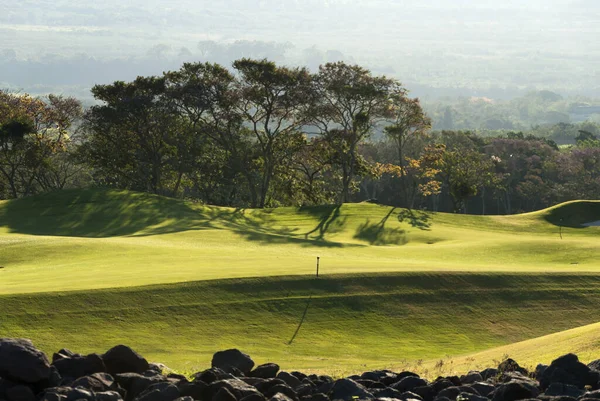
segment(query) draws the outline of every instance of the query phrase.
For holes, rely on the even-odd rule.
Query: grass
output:
[[[557,226],[548,221],[549,211],[518,216],[475,216],[415,213],[411,215],[403,210],[369,204],[278,209],[265,211],[209,207],[140,193],[98,190],[83,191],[67,191],[0,204],[0,274],[0,294],[28,293],[122,287],[214,279],[309,274],[314,271],[317,256],[321,257],[321,268],[326,274],[414,271],[509,271],[532,272],[599,271],[598,251],[599,227],[565,227],[561,241]],[[578,202],[579,207],[592,208],[600,217],[600,202]]]
[[[67,347],[79,352],[101,352],[120,342],[130,345],[152,360],[161,362],[186,373],[206,367],[214,351],[235,346],[253,355],[257,362],[276,361],[286,368],[340,374],[378,367],[408,368],[430,374],[442,369],[491,363],[506,353],[522,352],[527,361],[543,361],[558,352],[568,352],[574,344],[591,354],[599,339],[586,325],[594,324],[600,301],[599,227],[581,227],[584,222],[600,220],[600,202],[582,201],[519,216],[474,216],[413,212],[370,204],[253,210],[219,208],[126,191],[90,190],[64,192],[0,203],[0,335],[29,338],[48,353]],[[540,337],[582,326],[576,343],[568,336]],[[322,277],[314,279],[315,257],[320,255]],[[561,241],[556,219],[563,227]]]

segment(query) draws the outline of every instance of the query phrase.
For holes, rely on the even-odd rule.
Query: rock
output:
[[[278,379],[282,380],[292,388],[294,388],[298,387],[301,383],[301,381],[295,376],[287,372],[283,371],[281,371],[277,376]]]
[[[210,384],[217,381],[222,380],[231,379],[235,377],[219,368],[214,367],[197,373],[193,375],[193,381],[199,380],[207,384]]]
[[[516,361],[510,358],[508,358],[508,359],[500,363],[498,367],[498,372],[500,373],[511,372],[517,372],[521,373],[526,376],[528,375],[528,374],[527,370],[521,367],[520,366]]]
[[[539,363],[536,367],[534,374],[534,378],[535,378],[538,380],[540,380],[543,374],[548,367],[548,365],[540,364]]]
[[[572,397],[577,398],[583,395],[584,391],[575,386],[570,385],[561,383],[551,383],[548,387],[544,392],[545,395],[550,396],[568,396]]]
[[[237,399],[230,390],[226,387],[221,387],[212,398],[212,401],[237,401]]]
[[[281,393],[276,393],[272,398],[271,396],[270,401],[294,401],[291,399],[287,396]]]
[[[101,357],[97,354],[92,354],[85,356],[75,354],[70,356],[66,355],[57,358],[55,353],[53,360],[53,365],[58,371],[62,377],[69,377],[75,379],[96,373],[101,373],[106,372],[106,367]]]
[[[179,388],[181,396],[193,398],[195,400],[199,400],[203,399],[207,389],[209,385],[199,380],[194,380],[193,382],[183,383],[179,384]]]
[[[391,398],[400,399],[402,395],[403,394],[399,391],[395,389],[389,387],[379,390],[373,390],[372,392],[373,396],[379,399],[380,398]]]
[[[540,379],[541,388],[545,390],[553,383],[560,383],[573,385],[581,389],[588,385],[592,386],[592,388],[596,388],[598,384],[598,373],[592,370],[587,366],[579,361],[576,355],[572,354],[568,354],[555,359],[545,370]]]
[[[292,400],[297,401],[299,398],[295,390],[286,384],[277,384],[271,387],[265,394],[266,398],[271,398],[277,394],[283,394],[287,397]]]
[[[98,401],[122,401],[123,399],[121,394],[115,391],[103,391],[101,392],[96,392],[95,395],[95,400]]]
[[[400,400],[414,400],[423,401],[423,398],[417,394],[416,394],[412,392],[409,391],[402,393],[400,397]]]
[[[179,389],[174,385],[166,382],[154,383],[135,398],[136,401],[173,401],[181,396]]]
[[[250,357],[250,356],[236,349],[231,349],[217,352],[213,355],[211,366],[219,368],[224,369],[230,366],[235,368],[245,374],[250,373],[255,364],[253,360]]]
[[[366,390],[364,386],[362,386],[354,381],[350,379],[340,379],[335,382],[329,394],[330,400],[336,400],[353,401],[357,398],[363,400],[369,399],[373,399],[374,397],[371,393]]]
[[[431,385],[434,389],[437,395],[437,393],[446,388],[454,386],[454,384],[449,380],[445,378],[438,378],[433,382],[432,381]]]
[[[237,378],[221,380],[211,383],[206,390],[206,397],[211,399],[218,392],[220,388],[225,387],[239,400],[249,395],[256,394],[260,394],[260,392],[254,387],[247,384],[241,380]]]
[[[300,401],[330,401],[328,397],[325,394],[321,393],[316,393],[309,396],[303,397],[302,397]]]
[[[461,392],[456,398],[456,401],[489,401],[488,398],[482,396],[469,393],[465,392]]]
[[[71,387],[82,387],[91,390],[95,392],[100,392],[112,390],[117,390],[118,386],[113,377],[106,373],[96,373],[89,376],[80,377],[80,378],[71,383]]]
[[[424,401],[432,401],[438,393],[433,386],[429,385],[425,386],[422,386],[416,387],[412,389],[412,392],[419,395]]]
[[[600,399],[600,390],[595,390],[593,391],[585,392],[582,396],[582,398],[595,399]]]
[[[495,388],[492,384],[484,382],[477,382],[470,385],[470,387],[474,389],[482,396],[487,397]]]
[[[28,383],[36,383],[49,378],[51,373],[50,364],[45,354],[36,348],[31,341],[24,339],[12,339],[0,338],[0,376],[12,380]]]
[[[67,349],[64,348],[53,354],[52,360],[52,364],[58,360],[61,359],[65,358],[69,358],[77,356],[81,356]]]
[[[428,385],[427,381],[418,377],[414,376],[406,376],[399,381],[391,385],[390,387],[396,389],[402,393],[407,391],[411,391],[413,388]]]
[[[147,360],[127,346],[123,345],[117,345],[106,352],[102,357],[108,373],[113,375],[121,373],[142,373],[149,369],[149,365]]]
[[[89,390],[88,390],[81,388],[72,388],[67,394],[67,396],[66,401],[72,401],[83,400],[94,401],[94,393]]]
[[[248,376],[268,379],[269,378],[275,378],[280,369],[280,365],[273,363],[263,364],[258,366],[248,374]]]
[[[240,400],[241,401],[266,401],[266,399],[263,395],[256,393],[258,394],[252,394],[245,397]]]
[[[389,386],[389,385],[399,381],[398,375],[388,370],[379,370],[375,371],[365,372],[361,375],[361,379],[377,381]]]
[[[23,385],[18,385],[8,389],[6,392],[6,397],[8,401],[35,401],[36,397],[33,391],[30,387]]]
[[[596,360],[595,360],[589,363],[588,364],[587,366],[591,369],[595,370],[600,371],[600,359]]]
[[[132,400],[152,385],[158,383],[166,382],[166,377],[159,375],[149,376],[145,376],[135,373],[123,373],[115,375],[115,379],[118,384],[126,390],[126,401]]]
[[[313,393],[314,391],[314,386],[306,383],[304,383],[294,389],[299,397],[301,397],[309,395]]]
[[[484,381],[494,377],[498,375],[499,373],[498,369],[492,368],[488,368],[483,370],[479,373],[482,375]]]
[[[476,371],[470,371],[469,373],[460,377],[460,380],[462,384],[471,384],[476,382],[480,382],[484,380],[480,372]]]
[[[538,389],[530,384],[531,383],[516,381],[512,381],[510,382],[501,384],[491,395],[492,397],[492,401],[510,401],[523,400],[537,397],[539,393]]]

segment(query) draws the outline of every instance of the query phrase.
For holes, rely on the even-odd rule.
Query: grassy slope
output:
[[[600,275],[420,273],[398,274],[336,275],[317,279],[299,276],[274,277],[205,281],[156,286],[79,292],[11,295],[0,297],[0,310],[4,311],[0,332],[5,336],[27,336],[49,353],[65,346],[79,352],[101,352],[118,343],[129,344],[150,358],[182,371],[193,371],[209,365],[212,352],[234,346],[249,352],[259,362],[278,361],[286,368],[297,368],[336,373],[357,371],[366,367],[402,367],[419,370],[431,367],[426,363],[421,367],[414,365],[416,360],[438,360],[452,356],[467,354],[595,322],[600,304]],[[546,357],[546,349],[530,349],[530,356]],[[562,350],[567,351],[570,344],[564,342]],[[496,352],[485,361],[498,357]]]
[[[213,351],[235,345],[251,353],[260,362],[275,360],[287,367],[333,372],[358,370],[363,368],[404,365],[416,370],[432,369],[432,363],[448,356],[464,355],[593,323],[600,303],[599,227],[579,228],[582,222],[600,220],[600,202],[576,202],[526,215],[489,217],[442,214],[407,214],[402,210],[368,204],[277,209],[272,211],[240,210],[210,207],[138,193],[96,190],[92,191],[69,191],[0,204],[0,267],[0,336],[28,336],[49,352],[66,346],[80,352],[100,352],[119,342],[130,344],[149,357],[186,371],[206,366]],[[488,362],[510,348],[455,359],[456,365]],[[536,360],[559,350],[569,351],[570,341],[549,348],[529,349],[528,358]],[[301,275],[313,272],[315,257],[320,255],[325,276],[318,280]],[[580,336],[579,344],[598,344],[588,330]],[[558,235],[558,223],[565,226],[562,241]],[[414,366],[416,360],[426,360],[421,366]]]
[[[551,223],[554,211],[507,217],[468,216],[445,214],[419,214],[398,219],[405,211],[371,204],[355,204],[306,208],[284,208],[267,211],[214,208],[140,193],[96,191],[68,191],[0,204],[0,267],[0,294],[28,293],[157,284],[221,278],[305,274],[313,272],[316,256],[320,256],[323,272],[336,273],[419,271],[599,271],[597,242],[600,236],[600,228],[563,228],[563,240],[559,239],[557,226]],[[588,222],[600,215],[600,202],[575,203],[577,209],[585,208]]]

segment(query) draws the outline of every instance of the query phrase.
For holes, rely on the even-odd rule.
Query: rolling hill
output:
[[[118,343],[129,344],[146,356],[188,373],[208,365],[212,352],[229,347],[242,348],[260,362],[275,360],[294,368],[339,374],[369,367],[404,367],[432,373],[439,360],[446,361],[444,369],[490,363],[505,354],[522,353],[529,364],[578,346],[591,357],[598,340],[595,331],[582,326],[596,323],[600,301],[600,227],[584,227],[584,223],[600,220],[600,201],[576,201],[534,213],[512,216],[472,216],[408,211],[369,203],[261,210],[219,208],[134,192],[98,190],[66,191],[0,203],[0,334],[10,337],[28,337],[48,353],[66,346],[78,352],[101,352]],[[315,256],[321,257],[321,277],[314,278]]]

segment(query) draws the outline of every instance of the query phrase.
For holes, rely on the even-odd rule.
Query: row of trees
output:
[[[417,99],[411,99],[399,81],[374,74],[359,66],[340,63],[324,64],[315,75],[304,68],[289,68],[264,60],[241,59],[233,63],[233,70],[209,63],[185,63],[179,70],[135,80],[95,86],[91,91],[99,103],[84,112],[77,99],[52,96],[42,100],[19,94],[0,93],[0,198],[13,198],[71,186],[99,185],[195,199],[211,204],[244,207],[266,207],[358,201],[376,198],[383,203],[413,208],[480,213],[509,213],[539,208],[565,199],[597,198],[600,193],[600,145],[592,132],[582,132],[578,146],[560,149],[551,141],[515,132],[500,138],[482,138],[469,132],[455,131],[431,132],[431,123]]]

